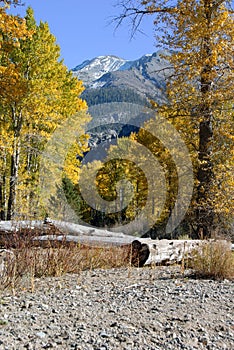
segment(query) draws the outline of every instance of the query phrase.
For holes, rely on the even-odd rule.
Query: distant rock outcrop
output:
[[[131,61],[110,55],[97,57],[83,62],[72,70],[73,75],[82,80],[85,87],[82,97],[86,100],[89,107],[89,112],[93,120],[89,123],[87,132],[90,136],[89,143],[89,147],[96,150],[95,154],[86,159],[86,163],[95,160],[103,160],[109,147],[107,143],[114,138],[128,136],[132,133],[140,130],[136,126],[140,127],[147,120],[151,118],[154,112],[151,110],[150,99],[159,103],[166,102],[166,80],[171,71],[170,65],[165,56],[170,55],[170,51],[165,51],[161,50],[152,54],[147,54],[138,59]],[[103,143],[103,147],[97,150],[97,146]],[[100,125],[99,129],[96,125]],[[148,109],[146,114],[146,108]]]

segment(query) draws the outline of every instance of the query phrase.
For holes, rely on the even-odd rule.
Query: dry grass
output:
[[[33,241],[34,233],[27,232],[27,234],[16,233],[6,242],[5,247],[14,253],[14,259],[10,254],[9,259],[6,263],[7,268],[3,276],[0,276],[0,290],[10,288],[13,292],[19,288],[21,289],[26,284],[33,291],[35,287],[35,279],[43,277],[54,276],[58,277],[67,273],[79,273],[84,270],[91,270],[99,268],[103,269],[125,267],[130,267],[133,260],[131,246],[114,247],[92,247],[83,244],[67,243],[65,239],[61,242],[54,243],[48,242],[42,247],[36,247]],[[186,266],[192,268],[198,278],[234,279],[234,254],[230,251],[230,247],[228,243],[224,241],[218,241],[214,242],[207,242],[193,254],[192,259],[188,259]],[[184,260],[182,266],[184,269]]]
[[[221,241],[209,242],[205,244],[197,250],[194,253],[191,260],[189,265],[194,271],[196,276],[200,278],[225,279],[234,279],[234,255],[230,249],[230,246],[228,242],[223,241],[219,240]]]
[[[15,258],[12,264],[12,260],[7,263],[8,268],[5,274],[0,278],[1,284],[0,289],[10,288],[14,290],[21,286],[26,281],[30,283],[32,291],[34,288],[34,279],[49,276],[60,276],[67,273],[79,273],[83,270],[92,270],[98,268],[108,269],[109,268],[115,268],[129,265],[129,246],[117,247],[107,247],[103,248],[99,247],[93,247],[72,243],[68,245],[65,241],[53,246],[48,242],[45,248],[32,246],[32,241],[27,235],[26,239],[16,234],[14,240],[7,248],[13,250]]]

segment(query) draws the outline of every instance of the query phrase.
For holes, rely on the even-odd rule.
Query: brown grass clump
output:
[[[73,243],[67,243],[64,236],[64,242],[51,243],[49,242],[43,247],[36,247],[28,237],[24,239],[20,236],[15,236],[14,242],[12,242],[12,247],[6,247],[14,253],[14,260],[5,263],[8,267],[4,275],[0,277],[0,289],[10,288],[14,290],[26,281],[30,283],[32,291],[34,288],[34,282],[35,278],[53,276],[57,277],[67,273],[79,273],[83,270],[91,270],[99,268],[105,269],[126,266],[129,264],[129,246],[117,247],[118,246],[109,247],[94,247]]]
[[[196,276],[201,278],[222,279],[234,279],[234,255],[230,249],[230,244],[225,241],[215,241],[211,242],[208,242],[203,245],[194,252],[192,258],[190,262],[190,266],[194,271]]]

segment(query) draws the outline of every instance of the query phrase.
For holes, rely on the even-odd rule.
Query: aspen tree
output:
[[[4,149],[8,156],[7,169],[4,170],[8,177],[5,181],[5,201],[4,205],[5,217],[9,220],[21,214],[23,206],[25,209],[25,215],[36,213],[39,195],[38,182],[38,176],[40,164],[40,155],[45,145],[55,130],[64,120],[80,111],[85,111],[79,115],[81,125],[85,121],[86,103],[79,97],[83,89],[82,82],[78,81],[66,67],[60,57],[60,48],[56,43],[56,39],[50,32],[48,24],[42,22],[37,26],[34,17],[33,10],[28,8],[25,20],[27,30],[33,32],[32,37],[19,40],[20,44],[11,51],[9,57],[11,62],[16,66],[23,88],[17,88],[15,93],[6,94],[1,100],[1,128],[7,135],[9,142],[4,143]],[[8,62],[4,62],[6,69],[8,69]],[[7,41],[7,36],[2,39]]]

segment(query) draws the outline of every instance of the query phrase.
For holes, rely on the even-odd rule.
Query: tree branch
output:
[[[131,33],[131,37],[132,39],[134,35],[139,29],[141,22],[142,24],[143,17],[146,15],[159,14],[172,14],[176,12],[176,7],[153,7],[139,8],[134,6],[132,1],[123,0],[116,6],[118,6],[122,9],[122,13],[118,16],[114,18],[112,22],[113,22],[117,23],[115,29],[118,29],[122,24],[124,20],[128,19],[131,21],[132,27]]]

